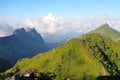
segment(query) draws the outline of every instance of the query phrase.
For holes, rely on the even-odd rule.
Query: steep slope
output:
[[[40,34],[38,34],[34,28],[28,30],[28,31],[23,28],[19,29],[17,29],[13,34],[13,35],[5,37],[1,37],[0,40],[0,57],[1,57],[9,61],[11,61],[9,62],[13,65],[17,60],[22,58],[25,57],[31,57],[38,53],[43,52],[47,50],[47,47],[45,43]]]
[[[0,72],[4,72],[5,71],[11,67],[10,63],[4,59],[0,58]]]
[[[99,27],[95,30],[91,31],[91,33],[99,33],[103,35],[107,36],[113,40],[116,40],[120,38],[120,32],[117,31],[113,29],[106,23],[107,24],[104,24]]]
[[[62,45],[45,53],[36,55],[32,58],[26,58],[18,61],[16,65],[12,68],[4,73],[5,74],[11,73],[15,73],[20,71],[24,71],[30,69],[36,69],[38,70],[38,74],[37,76],[41,77],[40,73],[44,73],[49,75],[49,73],[55,74],[56,76],[55,78],[58,80],[72,79],[73,80],[94,80],[96,77],[104,75],[115,75],[119,74],[118,68],[113,60],[111,60],[109,51],[113,50],[111,49],[113,48],[109,48],[111,42],[112,42],[109,38],[101,36],[100,34],[86,34],[79,38],[73,39]],[[115,51],[111,52],[112,53]]]

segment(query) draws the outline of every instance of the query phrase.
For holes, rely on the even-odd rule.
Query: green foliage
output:
[[[13,73],[30,69],[36,69],[40,72],[38,73],[43,73],[43,76],[39,75],[39,77],[43,78],[46,76],[50,77],[48,73],[54,74],[55,75],[54,79],[59,80],[94,80],[96,77],[104,75],[119,75],[120,65],[120,53],[119,47],[120,45],[119,40],[118,42],[110,40],[109,38],[96,33],[92,33],[90,34],[86,34],[82,36],[79,38],[72,39],[63,45],[60,46],[45,53],[36,55],[32,58],[26,58],[18,61],[16,65],[12,68],[6,71],[4,74]],[[117,44],[119,45],[116,45]]]
[[[90,45],[90,48],[88,48],[94,52],[90,55],[92,55],[103,64],[106,69],[109,73],[111,75],[118,75],[119,73],[118,67],[117,66],[113,60],[111,60],[111,59],[115,58],[113,57],[117,55],[112,53],[114,53],[112,49],[108,48],[108,44],[107,46],[108,43],[106,43],[108,39],[103,38],[101,35],[97,34],[88,34],[84,36],[83,35],[84,43],[87,44],[85,45],[89,47]]]

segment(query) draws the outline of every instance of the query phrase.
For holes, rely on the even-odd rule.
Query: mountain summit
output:
[[[106,23],[102,25],[95,30],[91,31],[91,33],[100,33],[102,35],[108,36],[110,39],[115,40],[119,39],[120,37],[120,32],[117,31],[109,26],[110,25]]]
[[[37,32],[34,28],[28,29],[30,30],[26,30],[23,28],[19,29],[16,29],[13,34],[13,35],[5,37],[1,37],[0,40],[0,46],[1,44],[0,49],[0,57],[1,57],[9,61],[10,61],[11,64],[14,64],[17,60],[22,58],[25,57],[31,57],[37,54],[38,53],[39,53],[43,52],[47,50],[47,48],[46,44],[40,34],[38,33]],[[7,57],[8,56],[10,57]]]
[[[38,33],[40,37],[41,35],[33,28],[19,28],[21,29],[16,29],[13,34],[14,35],[18,35],[16,36],[20,35],[22,36],[25,35],[29,35],[27,34],[32,35],[38,35]]]
[[[16,29],[13,34],[14,35],[21,35],[26,34],[26,32],[24,28],[19,28],[21,29]]]

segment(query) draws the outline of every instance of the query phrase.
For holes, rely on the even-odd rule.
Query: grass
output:
[[[71,79],[76,80],[94,80],[96,77],[101,76],[102,76],[104,71],[102,70],[105,70],[106,75],[119,75],[118,70],[120,70],[120,62],[119,64],[120,56],[120,52],[119,48],[120,44],[120,41],[113,41],[109,38],[105,36],[101,36],[101,35],[96,33],[92,33],[90,34],[86,34],[82,36],[79,38],[72,39],[63,45],[62,45],[47,52],[42,54],[39,54],[31,58],[25,58],[21,60],[18,61],[16,65],[12,68],[6,71],[4,74],[13,73],[20,72],[18,71],[23,71],[29,69],[36,69],[40,72],[45,73],[51,73],[56,75],[56,79],[59,80]]]

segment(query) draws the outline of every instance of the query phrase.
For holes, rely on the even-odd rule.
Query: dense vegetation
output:
[[[60,46],[45,53],[37,55],[32,58],[25,58],[21,60],[18,61],[16,65],[12,68],[8,70],[3,74],[1,74],[2,76],[3,77],[8,74],[13,74],[22,71],[30,69],[37,69],[38,71],[38,75],[36,76],[40,76],[39,72],[40,73],[43,73],[49,76],[50,74],[55,75],[57,76],[53,79],[62,80],[66,79],[75,80],[93,80],[97,77],[103,75],[109,75],[113,76],[115,75],[119,75],[120,64],[119,62],[120,58],[119,57],[120,55],[118,54],[119,52],[119,48],[113,48],[117,42],[114,42],[107,37],[104,36],[104,37],[99,34],[95,33],[91,33],[93,34],[86,34],[82,36],[79,38],[72,39],[63,45]]]

